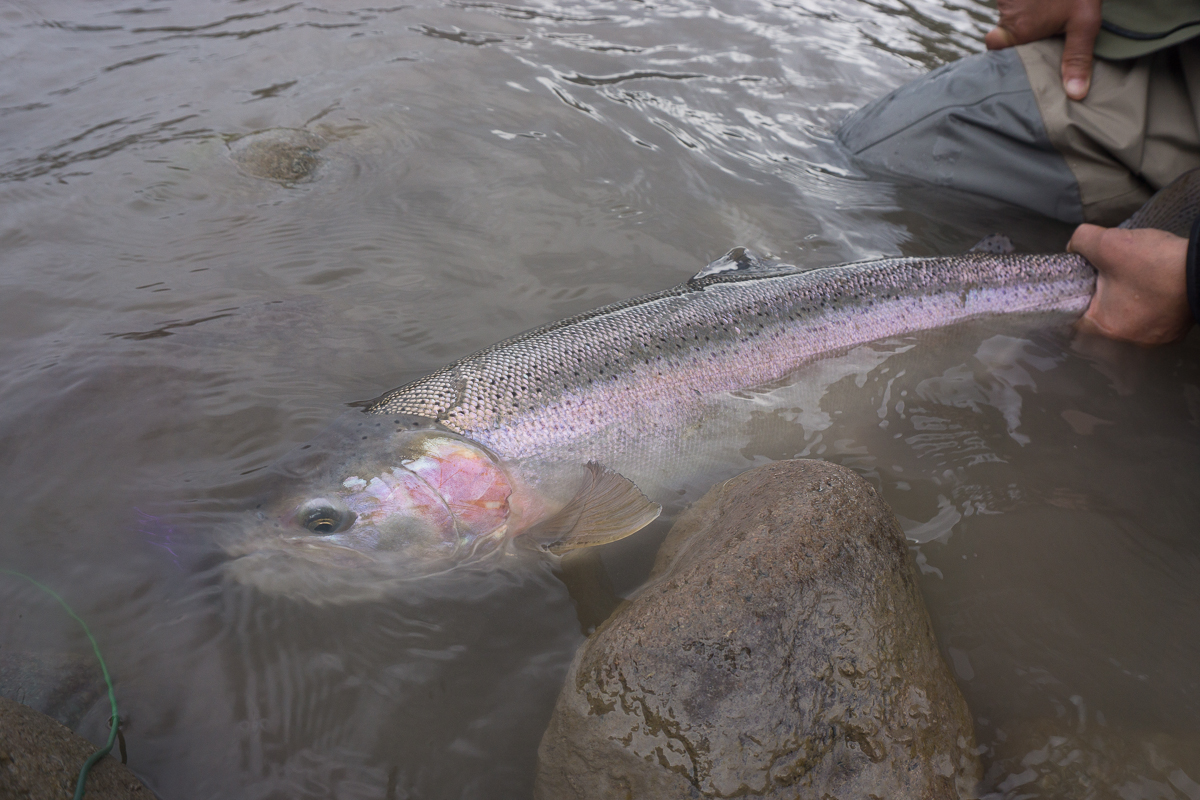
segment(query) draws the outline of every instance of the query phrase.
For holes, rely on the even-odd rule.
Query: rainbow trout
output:
[[[261,509],[255,531],[234,549],[242,558],[298,557],[315,568],[379,568],[388,573],[422,572],[485,555],[518,535],[553,553],[608,542],[630,535],[653,520],[670,493],[669,471],[714,432],[722,394],[776,382],[812,360],[880,339],[994,315],[1053,311],[1077,316],[1085,310],[1095,287],[1095,269],[1074,254],[1032,255],[976,251],[945,258],[887,258],[808,270],[766,260],[738,247],[678,286],[553,322],[488,347],[370,402],[276,467],[284,489]],[[1190,225],[1200,199],[1200,169],[1162,191],[1125,224],[1130,227]],[[675,460],[665,465],[653,454],[672,449]]]

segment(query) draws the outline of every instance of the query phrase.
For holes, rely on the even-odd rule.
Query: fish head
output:
[[[390,575],[427,573],[496,550],[514,530],[513,481],[502,461],[484,446],[426,420],[355,413],[277,463],[268,481],[273,486],[228,547],[238,571],[245,573],[252,564],[268,561],[277,568],[286,561],[307,563],[311,567],[383,567]]]
[[[596,463],[537,459],[506,461],[480,443],[446,428],[432,420],[410,416],[353,412],[275,464],[265,479],[262,501],[234,527],[224,549],[233,557],[226,569],[234,579],[272,593],[292,595],[319,602],[338,602],[381,597],[398,581],[444,574],[454,567],[499,552],[514,536],[525,536],[538,549],[554,553],[606,543],[630,535],[657,517],[661,509],[626,478]]]
[[[283,534],[308,544],[347,547],[360,551],[407,552],[413,555],[450,556],[477,549],[483,542],[496,541],[506,534],[511,486],[499,461],[479,445],[452,434],[437,432],[402,432],[393,435],[387,449],[393,457],[375,459],[370,467],[359,459],[334,474],[332,479],[288,501],[277,521]]]

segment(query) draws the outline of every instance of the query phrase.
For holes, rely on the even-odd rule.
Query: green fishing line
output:
[[[55,591],[34,579],[22,573],[7,569],[0,569],[0,573],[12,575],[26,580],[55,599],[83,629],[101,666],[108,693],[112,714],[112,724],[110,734],[106,745],[92,754],[85,762],[79,775],[73,800],[81,800],[84,796],[86,778],[92,767],[102,758],[109,754],[115,742],[118,732],[119,719],[114,690],[107,667],[96,641],[87,625]]]

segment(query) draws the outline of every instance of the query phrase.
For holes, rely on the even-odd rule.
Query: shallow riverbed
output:
[[[331,606],[267,596],[225,580],[214,531],[248,507],[258,473],[347,409],[462,355],[543,322],[677,283],[738,243],[808,267],[889,254],[951,254],[1000,229],[1027,251],[1060,249],[1070,228],[980,199],[871,180],[846,162],[830,135],[849,110],[938,64],[978,50],[994,11],[976,2],[741,2],[417,3],[357,8],[348,3],[46,1],[0,7],[0,482],[2,565],[56,587],[95,630],[116,682],[130,766],[163,798],[511,798],[529,795],[538,739],[595,600],[547,560],[527,557],[402,589],[382,601]],[[871,345],[804,369],[795,382],[735,397],[754,430],[791,432],[749,437],[734,467],[801,454],[855,468],[884,494],[909,532],[939,639],[976,718],[991,791],[1006,797],[1200,798],[1200,491],[1200,334],[1158,351],[1076,339],[1060,323],[1046,319],[988,322]],[[0,651],[87,652],[86,640],[60,610],[25,583],[0,580]],[[636,591],[670,520],[604,549],[601,561],[618,594]],[[79,729],[102,742],[109,709],[97,703]],[[261,158],[261,143],[290,143],[284,158]]]

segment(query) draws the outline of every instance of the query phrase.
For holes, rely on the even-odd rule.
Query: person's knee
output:
[[[852,112],[843,122],[836,134],[838,141],[854,155],[865,154],[887,141],[904,136],[915,137],[934,129],[950,115],[975,108],[999,96],[1030,91],[1020,61],[1014,53],[1001,51],[976,54],[943,66],[906,84]]]
[[[1011,202],[1066,221],[1082,221],[1077,184],[1067,164],[1046,136],[1036,101],[1020,58],[1011,49],[974,55],[945,66],[903,86],[849,115],[835,136],[857,165],[866,170],[967,191]]]

